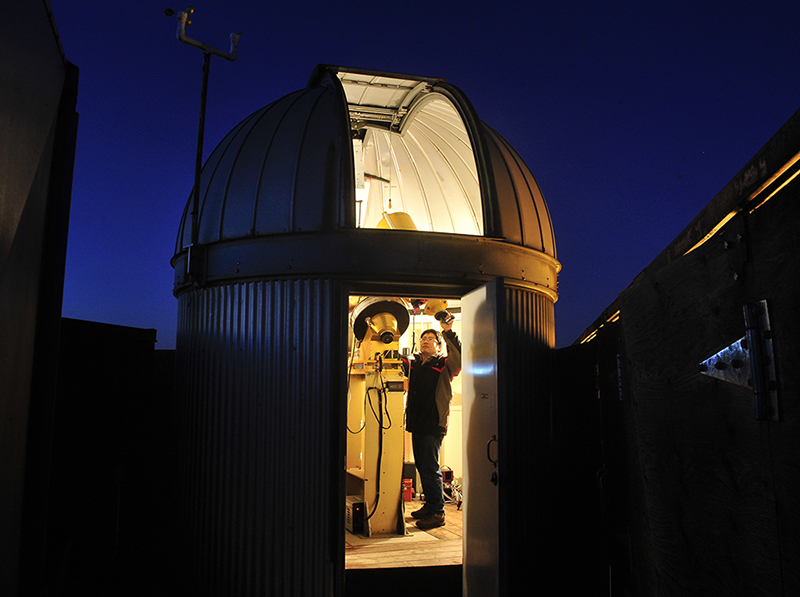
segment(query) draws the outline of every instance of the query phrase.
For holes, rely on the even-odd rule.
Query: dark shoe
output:
[[[418,521],[416,524],[417,527],[424,530],[440,527],[445,525],[445,518],[444,514],[438,514],[434,513]]]
[[[430,515],[430,510],[426,502],[421,508],[411,513],[411,516],[416,519],[423,519]]]

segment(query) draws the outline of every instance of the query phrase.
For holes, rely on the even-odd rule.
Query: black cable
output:
[[[378,422],[380,427],[382,428],[382,413],[376,412],[372,399],[370,397],[370,392],[374,390],[378,392],[380,399],[381,397],[379,388],[373,387],[369,387],[366,392],[366,396],[368,400],[370,409],[372,411],[373,415]],[[379,401],[379,410],[382,409],[381,400]]]
[[[383,396],[384,407],[388,421],[388,427],[382,427],[382,429],[387,430],[392,427],[392,423],[391,416],[389,411],[388,404],[387,386],[381,372],[379,371],[380,391],[382,392]]]
[[[382,374],[382,362],[379,362],[378,373],[381,387],[372,387],[367,389],[367,396],[372,389],[378,392],[378,410],[379,416],[375,411],[371,398],[369,401],[371,409],[379,426],[379,449],[377,467],[376,491],[377,497],[372,512],[367,516],[365,520],[371,519],[376,512],[380,501],[380,488],[381,470],[383,451],[383,432],[391,428],[392,424],[390,412],[388,406],[388,392],[386,384]],[[384,426],[384,412],[388,421],[388,426]]]
[[[383,368],[383,357],[378,354],[377,371],[379,386],[370,388],[371,389],[378,391],[380,399],[379,402],[379,408],[382,404],[383,411],[384,410],[389,421],[389,425],[387,427],[383,427],[383,413],[382,411],[380,420],[376,415],[376,420],[378,420],[380,429],[387,430],[391,428],[392,424],[391,417],[388,408],[388,400],[386,384],[382,374]],[[374,407],[373,410],[373,414],[375,414]],[[371,408],[373,404],[370,402]]]
[[[374,391],[378,394],[379,400],[379,410],[376,412],[372,399],[369,399],[369,403],[370,409],[379,425],[379,428],[384,431],[390,429],[392,425],[391,419],[387,404],[388,400],[385,389],[376,387],[372,387],[367,389],[367,397],[370,391]],[[383,417],[384,411],[389,422],[387,427],[383,427]]]
[[[379,447],[377,464],[376,487],[376,500],[372,512],[366,517],[365,522],[371,519],[376,512],[379,504],[381,495],[380,493],[381,471],[383,451],[383,412],[382,395],[379,391],[379,409],[380,417],[378,421],[379,425]],[[366,394],[369,395],[369,389]],[[373,390],[377,388],[369,388]],[[372,404],[370,400],[370,404],[372,408]]]

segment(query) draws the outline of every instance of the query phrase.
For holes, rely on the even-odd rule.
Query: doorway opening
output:
[[[345,566],[347,570],[421,567],[461,565],[463,561],[463,506],[462,375],[453,378],[448,430],[443,440],[440,457],[445,501],[445,526],[425,530],[417,528],[412,513],[424,504],[424,496],[414,462],[411,434],[405,430],[406,372],[403,361],[419,350],[421,333],[429,329],[442,330],[437,317],[444,310],[453,316],[452,329],[461,336],[461,307],[459,299],[425,298],[405,298],[351,295],[349,300],[347,421]],[[442,342],[442,352],[446,352],[446,345]]]

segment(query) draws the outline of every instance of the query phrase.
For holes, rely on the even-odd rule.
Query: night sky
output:
[[[800,106],[800,45],[796,31],[800,18],[800,2],[484,2],[319,2],[197,1],[187,36],[228,51],[230,32],[242,32],[237,62],[211,59],[204,157],[242,118],[306,84],[315,65],[322,63],[439,77],[464,90],[480,117],[508,140],[530,167],[550,208],[562,270],[556,312],[557,346],[569,345],[740,170]],[[164,16],[164,8],[183,10],[186,6],[148,0],[121,4],[88,0],[50,0],[67,59],[80,69],[78,109],[80,119],[71,212],[63,316],[158,330],[158,349],[174,348],[178,301],[172,296],[172,258],[180,217],[192,186],[200,97],[202,52],[176,40],[177,19]]]

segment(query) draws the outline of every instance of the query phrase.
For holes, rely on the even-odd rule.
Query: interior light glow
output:
[[[357,218],[357,227],[363,227],[364,207],[368,201],[370,189],[370,184],[369,180],[364,180],[362,187],[357,186],[355,190],[356,194]]]
[[[800,153],[797,153],[756,190],[748,196],[747,203],[751,202],[757,198],[766,190],[770,187],[800,161]],[[710,239],[729,221],[742,209],[743,206],[733,210],[728,214],[715,226],[706,235],[684,254],[685,255],[693,251],[702,245]],[[800,168],[796,168],[781,184],[774,189],[756,205],[749,210],[750,214],[763,205],[797,177],[800,172]]]
[[[709,240],[732,218],[740,211],[738,209],[732,211],[728,214],[715,226],[699,241],[692,247],[683,254],[687,255],[704,244]]]
[[[581,344],[587,343],[591,341],[595,338],[597,334],[598,328],[593,331],[585,338],[581,342]]]
[[[795,179],[800,172],[800,170],[796,171],[771,193],[760,202],[751,209],[749,213],[753,213],[754,211],[762,206],[770,199],[781,190]]]
[[[376,229],[386,213],[404,212],[413,221],[417,230],[479,236],[483,234],[483,209],[475,159],[469,134],[461,115],[450,98],[432,88],[429,82],[410,79],[341,72],[339,76],[347,99],[351,123],[357,209],[357,227]],[[372,179],[368,193],[366,181]]]
[[[777,180],[782,176],[800,160],[800,152],[792,157],[787,163],[772,175],[769,179],[750,195],[750,200],[754,199]],[[777,188],[750,210],[751,213],[760,207],[793,180],[796,178],[800,170],[795,170],[793,174]]]

